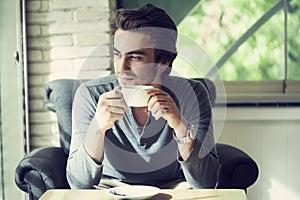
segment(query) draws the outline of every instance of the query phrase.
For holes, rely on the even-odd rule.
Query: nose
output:
[[[115,60],[115,64],[118,69],[118,71],[122,72],[126,72],[131,70],[129,61],[128,60],[126,56],[121,56],[116,59]]]

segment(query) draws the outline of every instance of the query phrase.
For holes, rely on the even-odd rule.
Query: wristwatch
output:
[[[178,144],[186,144],[190,143],[195,140],[196,140],[197,131],[195,126],[194,125],[190,125],[190,123],[188,126],[188,130],[186,136],[184,137],[176,137],[175,132],[173,132],[174,136],[174,138]]]

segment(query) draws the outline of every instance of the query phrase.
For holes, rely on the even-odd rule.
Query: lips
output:
[[[122,73],[119,73],[119,77],[122,82],[128,82],[134,80],[135,77],[134,76]]]
[[[120,72],[119,71],[118,76],[124,78],[122,77],[127,78],[134,78],[134,74],[127,72]]]
[[[130,81],[134,79],[133,77],[121,77],[120,76],[121,80],[127,81]]]

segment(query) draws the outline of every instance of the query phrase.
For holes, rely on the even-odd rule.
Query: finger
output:
[[[106,119],[108,119],[105,121],[113,123],[117,120],[122,119],[124,115],[124,111],[123,113],[122,110],[119,110],[114,108],[108,108],[106,111],[107,115]]]
[[[166,114],[168,110],[169,109],[161,108],[152,116],[157,120],[162,117],[166,118],[163,116],[165,116],[165,112]]]
[[[122,119],[124,115],[122,114],[116,113],[112,113],[112,118],[111,118],[113,121],[113,123],[118,120]]]
[[[150,110],[153,116],[157,113],[160,108],[159,103],[155,103],[151,108],[151,110]]]
[[[114,88],[115,91],[119,91],[123,88],[119,85],[118,85]]]
[[[125,110],[124,108],[120,107],[111,107],[109,108],[109,112],[110,112],[114,114],[124,114]]]
[[[158,119],[161,117],[162,117],[162,110],[163,110],[165,109],[161,107],[160,103],[157,103],[152,107],[151,112],[152,116],[157,120]]]
[[[153,117],[157,120],[161,117],[161,113],[160,108],[158,103],[157,103],[153,105],[151,109],[151,113]]]
[[[124,110],[128,107],[127,106],[124,100],[123,99],[119,99],[119,98],[117,99],[108,99],[107,101],[107,105],[113,107],[119,108],[123,108]]]
[[[148,110],[151,110],[153,106],[157,103],[159,103],[161,105],[165,105],[171,101],[171,99],[165,96],[160,95],[156,95],[154,96],[153,96],[149,99],[148,104]]]
[[[158,120],[161,116],[162,118],[162,114],[161,109],[159,109],[153,114],[152,112],[152,116],[156,119],[154,120]]]
[[[109,99],[122,98],[122,96],[121,91],[120,93],[121,88],[122,87],[118,86],[116,87],[112,90],[108,92],[104,93],[103,95],[105,94],[105,98]]]
[[[147,90],[147,94],[151,96],[152,95],[168,95],[168,93],[167,93],[162,90],[158,88],[153,88],[155,89],[151,89]]]
[[[113,90],[115,93],[116,91],[116,93],[121,95],[121,91],[120,93],[121,89],[122,89],[120,85],[116,86]]]

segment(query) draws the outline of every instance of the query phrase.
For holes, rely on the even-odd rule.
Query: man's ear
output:
[[[162,72],[166,70],[169,66],[170,62],[163,62],[165,63],[161,62],[158,64],[158,70]]]

